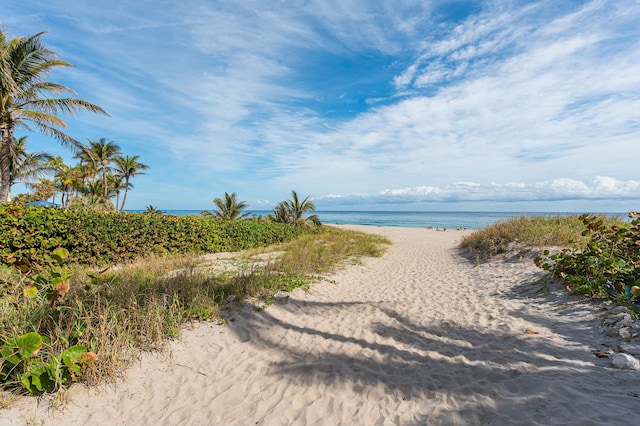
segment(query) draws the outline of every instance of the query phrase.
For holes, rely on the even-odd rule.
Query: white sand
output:
[[[168,355],[145,355],[128,373],[126,382],[95,389],[73,386],[69,402],[63,410],[47,410],[46,404],[27,399],[0,413],[0,425],[21,425],[43,421],[45,425],[251,425],[312,425],[531,424],[620,425],[640,423],[640,380],[640,373],[611,369],[609,359],[598,359],[592,354],[603,338],[597,331],[597,310],[557,291],[547,294],[537,293],[543,273],[529,262],[496,262],[476,267],[460,256],[456,247],[464,231],[363,227],[350,227],[384,235],[395,243],[381,259],[366,259],[363,265],[350,266],[331,277],[335,282],[315,284],[307,294],[299,290],[259,313],[246,309],[227,325],[198,324],[184,331],[182,339],[171,344]]]

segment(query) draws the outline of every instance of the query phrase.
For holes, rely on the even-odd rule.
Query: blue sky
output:
[[[4,0],[0,26],[13,37],[45,31],[44,43],[76,68],[55,71],[48,79],[72,87],[84,99],[100,104],[112,117],[83,114],[67,119],[68,133],[80,141],[108,138],[150,166],[147,175],[136,178],[126,208],[142,209],[151,204],[163,209],[213,209],[212,199],[233,191],[254,210],[268,210],[295,190],[302,196],[311,195],[319,209],[563,211],[640,211],[640,4],[638,0],[551,1],[326,0],[308,1],[112,0],[108,2]],[[71,153],[43,135],[30,132],[27,146],[71,159]]]

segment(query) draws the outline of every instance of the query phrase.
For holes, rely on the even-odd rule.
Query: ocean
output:
[[[527,216],[542,216],[551,217],[577,215],[582,213],[571,213],[563,212],[559,213],[523,212],[437,212],[405,211],[315,211],[323,224],[350,224],[376,226],[417,227],[428,227],[454,229],[458,228],[479,229],[495,223],[507,220],[514,217]],[[201,210],[164,210],[164,214],[185,215],[199,215]],[[265,216],[272,213],[270,210],[250,211],[254,217]],[[627,219],[627,213],[604,213],[609,216],[615,216]]]

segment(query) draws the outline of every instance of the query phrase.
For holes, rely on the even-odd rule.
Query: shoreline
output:
[[[598,333],[598,308],[557,289],[545,294],[539,292],[545,272],[526,262],[496,261],[476,266],[464,258],[456,247],[461,237],[470,231],[441,232],[420,228],[384,227],[365,225],[338,225],[345,228],[384,235],[394,243],[382,258],[365,258],[361,264],[345,267],[305,292],[298,290],[277,299],[275,304],[260,313],[248,308],[234,313],[224,325],[197,323],[184,328],[180,339],[170,343],[166,353],[146,353],[130,367],[123,382],[91,388],[73,386],[64,397],[69,401],[62,409],[49,409],[34,398],[23,398],[10,408],[0,410],[0,425],[18,425],[43,421],[45,425],[118,424],[475,424],[635,424],[638,399],[631,394],[640,394],[637,372],[613,369],[609,359],[600,359],[592,353],[606,337]]]

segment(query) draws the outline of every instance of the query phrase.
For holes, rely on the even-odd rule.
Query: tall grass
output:
[[[16,271],[6,267],[0,271],[0,344],[15,336],[34,331],[49,339],[38,355],[44,364],[72,345],[82,345],[97,355],[98,361],[89,368],[84,369],[81,380],[89,384],[116,379],[141,351],[161,349],[168,339],[178,336],[181,325],[190,320],[217,320],[222,306],[229,308],[251,296],[268,298],[280,291],[308,285],[320,274],[329,273],[341,264],[351,263],[364,256],[381,256],[388,241],[372,235],[326,227],[323,231],[306,235],[295,240],[261,250],[275,253],[274,257],[266,262],[257,263],[252,260],[257,250],[237,254],[235,271],[211,269],[203,259],[194,255],[146,258],[132,265],[99,271],[81,267],[74,268],[69,292],[54,302],[27,297],[21,277]],[[21,391],[20,382],[1,383],[2,388]]]
[[[506,252],[511,243],[518,243],[524,246],[541,248],[556,247],[579,249],[583,248],[587,242],[587,238],[581,234],[585,229],[585,225],[578,215],[571,216],[543,217],[539,216],[533,217],[519,217],[506,220],[476,231],[462,239],[461,245],[477,262],[485,262],[493,256]],[[624,223],[623,219],[601,216],[600,218],[606,223],[611,225]]]
[[[276,269],[295,274],[313,274],[331,271],[336,265],[346,261],[357,261],[361,256],[378,257],[384,253],[384,245],[391,243],[385,238],[380,236],[352,231],[347,231],[325,226],[324,232],[319,234],[307,234],[290,243],[281,259],[274,265]]]

